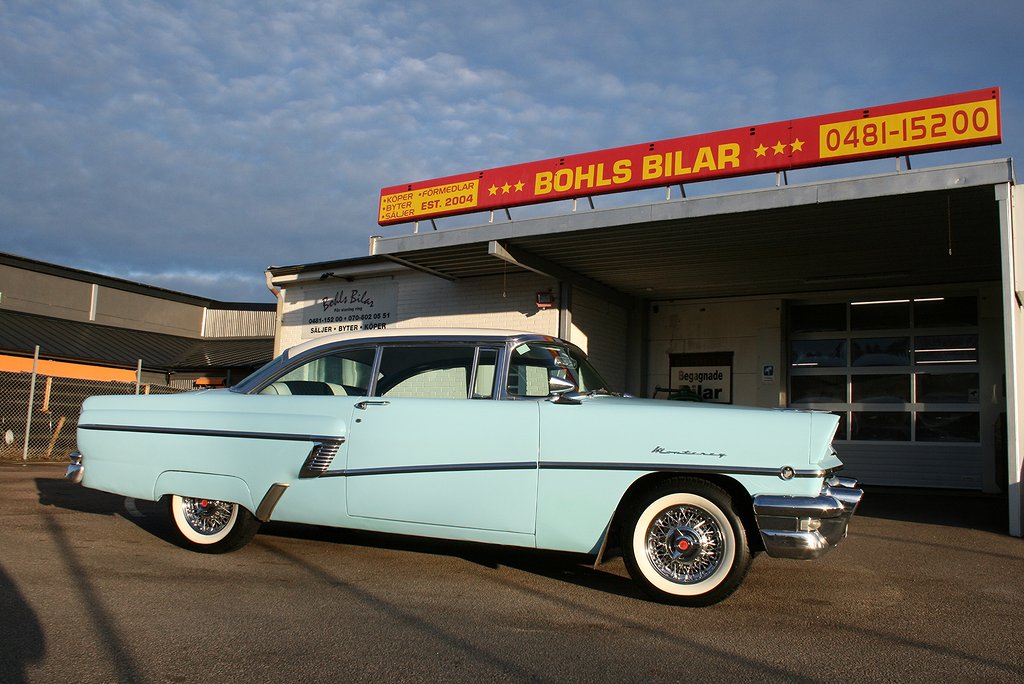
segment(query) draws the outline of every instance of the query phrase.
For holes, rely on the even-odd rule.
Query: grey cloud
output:
[[[495,166],[990,85],[1020,82],[1016,70],[1002,66],[997,45],[1011,43],[1010,18],[988,29],[998,34],[984,44],[960,45],[959,30],[982,20],[944,3],[864,4],[857,12],[866,17],[884,11],[896,20],[882,26],[846,21],[845,9],[804,2],[566,4],[527,0],[519,3],[295,2],[151,2],[97,0],[77,3],[8,3],[0,14],[0,218],[6,251],[139,279],[199,294],[252,291],[251,298],[263,298],[262,270],[266,265],[365,255],[368,235],[374,233],[379,187]],[[1006,88],[1006,136],[1023,135],[1011,115],[1021,110],[1019,96]],[[908,34],[900,23],[945,15]],[[931,35],[943,37],[945,53],[927,47]],[[947,83],[942,68],[960,80]],[[1021,9],[1002,8],[1019,19]]]

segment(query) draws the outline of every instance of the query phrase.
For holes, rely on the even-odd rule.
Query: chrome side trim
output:
[[[710,465],[690,465],[639,463],[555,462],[545,462],[526,461],[522,462],[495,462],[396,466],[372,468],[325,470],[317,474],[322,477],[349,477],[382,475],[499,470],[522,470],[529,469],[552,470],[597,470],[620,471],[686,473],[774,476],[778,477],[780,469],[767,467],[722,467]],[[811,478],[823,478],[827,473],[822,470],[796,471],[796,477]]]
[[[261,522],[265,522],[269,521],[273,511],[279,501],[289,486],[287,483],[276,483],[269,488],[260,503],[255,513],[255,517]]]
[[[497,463],[438,464],[434,465],[385,467],[353,469],[340,471],[331,471],[324,474],[327,476],[342,476],[355,477],[359,476],[425,473],[456,472],[497,470],[537,470],[537,462],[504,462]]]
[[[602,536],[602,541],[596,556],[592,567],[596,570],[600,565],[603,562],[605,553],[609,544],[609,541],[611,526],[615,516],[615,513],[613,513],[605,527]]]
[[[191,428],[154,427],[120,425],[87,424],[79,425],[77,429],[103,431],[196,436],[250,439],[261,439],[285,441],[300,441],[323,442],[335,441],[343,438],[335,436],[322,436],[302,434],[222,430]]]
[[[549,461],[540,463],[540,469],[579,470],[630,470],[650,472],[671,472],[686,473],[690,472],[744,475],[762,475],[779,476],[781,470],[777,467],[736,466],[726,466],[698,464],[635,463],[621,462],[606,463],[596,462]],[[794,477],[801,478],[822,478],[829,474],[826,470],[816,469],[811,470],[794,470]]]

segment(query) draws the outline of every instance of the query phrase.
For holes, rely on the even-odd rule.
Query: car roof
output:
[[[287,357],[292,357],[303,352],[323,346],[346,342],[361,341],[381,341],[399,339],[412,341],[421,340],[476,340],[487,341],[526,338],[549,340],[557,339],[549,335],[519,330],[479,328],[452,328],[430,327],[410,328],[391,328],[338,333],[322,336],[291,347],[284,352]]]

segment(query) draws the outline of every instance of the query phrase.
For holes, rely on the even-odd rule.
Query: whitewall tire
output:
[[[630,574],[648,594],[662,602],[693,606],[709,605],[722,600],[735,591],[747,573],[751,558],[745,530],[727,493],[719,487],[705,481],[687,478],[676,478],[659,484],[634,501],[622,530],[623,556]]]
[[[221,553],[239,548],[249,542],[259,529],[259,521],[248,511],[237,503],[172,495],[169,500],[171,518],[182,545],[193,550],[208,553]]]

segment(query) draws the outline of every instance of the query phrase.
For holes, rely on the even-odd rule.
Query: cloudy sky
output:
[[[367,255],[370,234],[401,234],[411,227],[375,225],[379,190],[385,186],[581,152],[996,86],[1002,87],[1003,144],[913,158],[914,167],[1008,156],[1024,160],[1024,3],[1019,0],[814,2],[623,0],[618,2],[313,0],[154,2],[143,0],[0,0],[0,251],[228,301],[271,301],[263,282],[264,267]],[[894,169],[892,160],[790,173],[791,184],[823,174],[858,175]],[[635,195],[598,198],[598,207],[643,201]],[[440,228],[487,220],[479,216],[439,220]],[[720,184],[687,187],[690,195],[723,190]],[[775,177],[742,180],[764,188]]]

